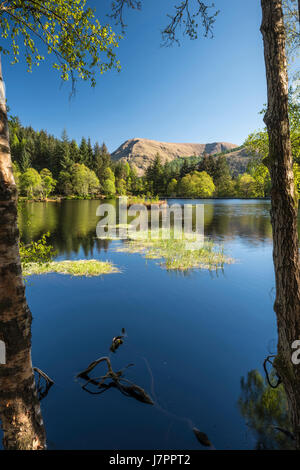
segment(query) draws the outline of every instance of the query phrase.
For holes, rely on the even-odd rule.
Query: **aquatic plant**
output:
[[[119,272],[119,270],[111,263],[107,261],[106,262],[95,260],[76,260],[72,261],[67,260],[63,261],[54,261],[46,263],[33,263],[26,265],[23,271],[23,276],[38,275],[51,273],[55,273],[74,276],[83,276],[90,277]]]
[[[144,236],[140,232],[140,235],[125,242],[123,246],[117,248],[117,252],[140,253],[148,259],[156,259],[161,260],[161,265],[169,270],[174,270],[185,271],[193,269],[199,269],[216,270],[224,267],[225,264],[230,264],[235,261],[225,254],[222,246],[218,246],[211,241],[205,241],[202,247],[194,250],[189,249],[187,242],[191,242],[193,240],[171,238],[165,239],[161,237],[155,239],[151,238],[150,232]]]

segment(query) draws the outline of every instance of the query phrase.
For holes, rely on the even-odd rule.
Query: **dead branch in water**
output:
[[[114,372],[112,368],[110,359],[107,357],[102,357],[94,361],[83,371],[79,373],[76,377],[81,378],[86,380],[86,382],[82,387],[86,392],[93,394],[100,394],[111,388],[116,388],[124,395],[135,399],[144,403],[153,405],[154,403],[150,396],[145,391],[143,388],[124,378],[123,375],[125,369],[133,365],[134,364],[130,364],[120,371]],[[99,363],[106,362],[108,369],[106,374],[97,378],[92,378],[88,375]],[[91,384],[98,388],[98,391],[91,391],[86,387]],[[104,382],[108,379],[112,380],[108,384]],[[123,383],[129,384],[127,386]]]
[[[50,388],[54,385],[54,381],[46,374],[41,370],[39,368],[33,367],[33,369],[38,375],[37,389],[38,397],[39,401],[40,401],[48,395]],[[41,379],[44,379],[44,384],[41,384]]]

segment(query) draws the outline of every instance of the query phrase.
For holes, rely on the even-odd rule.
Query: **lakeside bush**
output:
[[[23,273],[25,277],[33,275],[38,275],[50,273],[55,273],[76,276],[84,276],[88,277],[119,272],[119,270],[111,263],[107,261],[105,262],[97,260],[73,260],[53,261],[53,259],[57,253],[54,249],[48,242],[50,234],[46,233],[37,241],[33,241],[26,245],[22,242],[20,242],[20,254]]]

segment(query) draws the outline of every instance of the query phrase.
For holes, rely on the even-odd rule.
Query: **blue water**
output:
[[[21,224],[23,238],[28,241],[50,229],[52,243],[59,249],[59,259],[74,259],[93,258],[111,261],[121,269],[120,273],[94,278],[75,278],[53,274],[30,278],[27,284],[27,297],[34,319],[32,327],[33,337],[32,348],[33,364],[46,372],[56,383],[42,403],[42,411],[45,423],[49,448],[62,449],[197,449],[201,447],[191,430],[191,423],[207,434],[217,449],[254,449],[257,439],[254,430],[247,426],[237,404],[241,392],[240,379],[256,368],[263,375],[262,364],[265,357],[276,348],[277,337],[275,315],[272,308],[274,300],[274,281],[271,232],[269,217],[270,203],[266,201],[222,200],[193,201],[205,204],[205,234],[224,244],[225,252],[236,260],[235,264],[225,266],[223,272],[193,271],[185,275],[163,269],[156,260],[145,260],[141,255],[115,252],[117,241],[111,243],[95,241],[96,215],[97,201],[66,201],[61,204],[32,203],[25,207]],[[110,353],[113,368],[116,372],[130,363],[136,364],[126,371],[126,377],[145,389],[164,408],[144,404],[123,395],[117,390],[111,389],[100,395],[90,395],[81,389],[82,382],[75,379],[76,374],[97,358],[108,354],[112,338],[120,333],[123,327],[128,334],[123,344],[115,354]],[[99,376],[106,367],[99,365]],[[32,221],[27,227],[28,218]]]

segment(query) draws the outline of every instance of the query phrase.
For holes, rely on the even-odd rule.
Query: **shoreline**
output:
[[[189,198],[176,196],[172,197],[168,196],[160,200],[156,201],[152,201],[142,200],[142,197],[139,202],[131,201],[129,196],[128,198],[129,200],[127,204],[129,207],[129,205],[142,203],[148,206],[155,205],[161,205],[165,204],[169,200],[187,200],[192,201],[203,200],[207,201],[222,200],[258,200],[269,201],[272,199],[269,197],[254,197],[250,198],[240,197],[221,197],[199,198]],[[31,202],[42,203],[49,203],[47,202],[59,203],[63,201],[79,201],[104,200],[102,201],[115,199],[116,200],[120,198],[119,196],[115,197],[110,197],[102,196],[83,198],[72,197],[60,196],[55,197],[43,199],[31,199],[24,197],[19,197],[18,200],[20,202],[33,203]]]
[[[100,196],[83,198],[79,197],[74,197],[60,196],[49,198],[42,199],[38,198],[27,198],[23,196],[19,197],[18,200],[20,202],[32,203],[33,202],[39,203],[56,202],[60,203],[60,202],[68,200],[69,201],[78,201],[101,200],[117,200],[121,198],[121,196],[111,197],[104,196],[98,195]],[[148,206],[153,205],[161,205],[166,203],[166,197],[162,200],[158,200],[156,201],[144,199],[137,196],[127,196],[128,198],[127,205],[140,204],[142,203]]]
[[[234,200],[271,200],[271,198],[269,197],[253,197],[249,198],[241,197],[220,197],[200,198],[193,198],[181,197],[177,196],[171,197],[167,196],[166,199],[170,199],[189,200]]]

